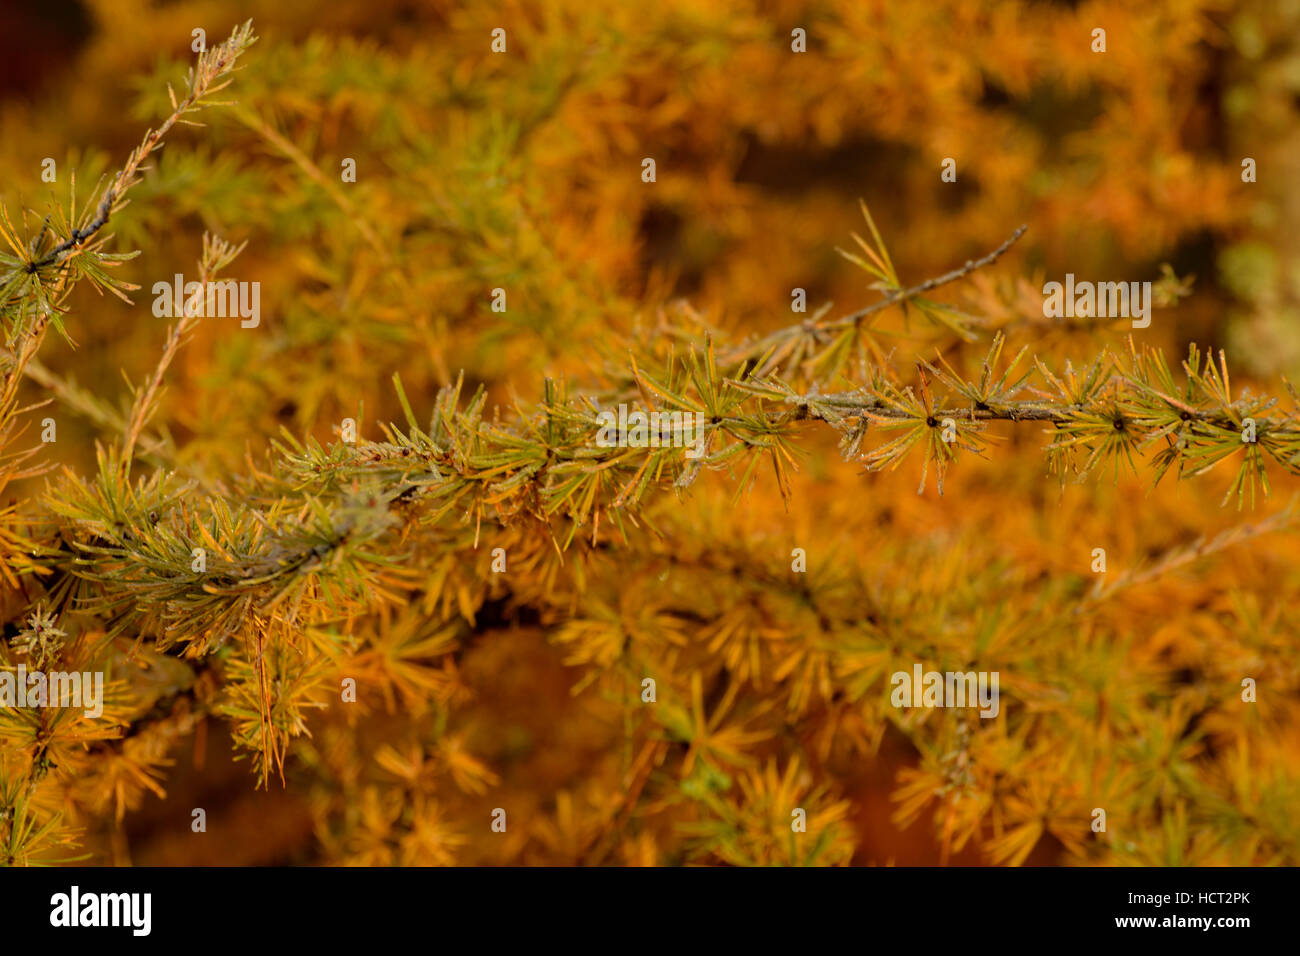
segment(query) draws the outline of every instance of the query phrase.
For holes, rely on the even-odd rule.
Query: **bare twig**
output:
[[[976,271],[993,263],[1010,249],[1027,231],[1027,224],[1023,224],[995,250],[976,260],[968,260],[963,266],[909,288],[892,293],[876,303],[835,319],[819,322],[814,317],[797,325],[778,330],[750,344],[742,345],[724,357],[726,361],[738,361],[747,357],[763,355],[771,348],[793,335],[806,334],[821,337],[828,333],[854,325],[862,320],[891,306],[900,304],[965,277]]]
[[[1074,614],[1080,614],[1107,600],[1120,591],[1151,581],[1181,567],[1245,541],[1288,528],[1300,521],[1300,512],[1297,508],[1297,499],[1293,498],[1283,510],[1261,521],[1227,529],[1208,541],[1203,537],[1198,538],[1192,545],[1167,551],[1155,563],[1144,569],[1126,572],[1106,586],[1100,579],[1090,593],[1074,609]]]
[[[1001,246],[977,260],[968,260],[962,267],[928,280],[908,289],[895,293],[874,304],[820,326],[823,330],[832,330],[846,327],[888,307],[908,300],[965,277],[978,270],[991,264],[1008,251],[1027,231],[1027,224],[1022,224]]]
[[[122,461],[124,470],[130,468],[134,446],[153,411],[154,401],[165,373],[189,332],[196,326],[204,311],[198,305],[206,298],[208,286],[218,272],[230,263],[245,248],[242,244],[236,248],[222,240],[205,233],[203,240],[203,252],[199,264],[199,291],[184,304],[180,318],[170,330],[162,355],[147,385],[137,393],[127,427]]]

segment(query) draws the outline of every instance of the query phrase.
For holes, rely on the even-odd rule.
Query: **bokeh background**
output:
[[[113,405],[154,366],[167,322],[151,315],[151,283],[193,270],[205,229],[249,245],[230,275],[262,282],[261,328],[206,321],[172,368],[164,413],[181,468],[234,473],[283,429],[329,440],[337,421],[364,406],[365,422],[401,420],[388,380],[398,371],[419,408],[460,371],[505,408],[516,395],[536,397],[547,374],[582,381],[601,361],[602,329],[627,329],[683,304],[734,337],[789,325],[791,289],[844,312],[875,300],[862,274],[834,251],[864,229],[858,199],[867,202],[905,281],[922,281],[993,249],[1023,222],[1029,233],[1003,260],[945,295],[1057,363],[1124,347],[1124,329],[1035,325],[1044,279],[1155,280],[1162,262],[1195,281],[1192,294],[1141,334],[1178,362],[1191,342],[1226,351],[1235,382],[1281,394],[1281,377],[1300,373],[1300,46],[1300,2],[1277,0],[814,2],[414,2],[5,0],[0,10],[0,190],[12,210],[65,202],[72,169],[83,201],[165,110],[167,82],[182,79],[195,27],[214,42],[251,16],[261,37],[229,94],[272,126],[333,183],[344,157],[358,162],[346,195],[377,241],[339,227],[334,198],[300,162],[224,111],[175,135],[113,230],[122,248],[143,250],[121,273],[142,286],[132,306],[81,288],[72,301],[74,349],[51,336],[40,356],[51,375]],[[900,567],[931,576],[937,594],[996,569],[1009,614],[1031,604],[1044,579],[1090,582],[1090,548],[1106,546],[1112,568],[1127,569],[1249,518],[1219,504],[1231,473],[1149,490],[1149,475],[1063,486],[1045,472],[1039,428],[1008,426],[990,459],[961,462],[943,496],[916,493],[915,471],[865,476],[815,433],[787,511],[769,480],[737,504],[724,475],[699,484],[673,518],[713,541],[787,557],[792,547],[815,548],[818,569],[853,566],[886,588]],[[1278,776],[1270,793],[1233,796],[1246,808],[1296,791],[1295,541],[1290,533],[1258,538],[1130,591],[1097,614],[1097,627],[1133,644],[1132,668],[1159,671],[1171,701],[1247,673],[1271,689],[1258,714],[1212,726],[1220,749],[1247,738]],[[461,862],[580,862],[583,794],[617,735],[580,694],[554,630],[505,604],[498,619],[481,614],[463,673],[477,699],[462,733],[503,779],[494,795],[537,822],[508,844],[469,828]],[[178,864],[322,862],[350,858],[326,839],[310,784],[256,790],[217,722],[178,744],[163,800],[148,792],[124,819],[84,820],[97,861]],[[899,773],[925,763],[905,734],[883,727],[871,753],[827,751],[822,768],[850,802],[854,863],[988,863],[977,844],[946,854],[929,817],[897,819]],[[60,413],[59,459],[89,469],[106,422],[76,411],[75,394]],[[1182,851],[1191,863],[1296,859],[1296,848],[1258,822],[1264,846]],[[898,321],[899,351],[924,355],[952,343]],[[1048,831],[1023,859],[1038,864],[1080,862]],[[1222,769],[1213,744],[1188,758],[1189,772],[1213,781]],[[1274,512],[1295,487],[1280,475],[1255,518]],[[188,807],[206,806],[215,840],[189,833]],[[490,54],[490,30],[507,29],[509,55]],[[510,292],[506,315],[487,309],[496,286]],[[42,158],[56,158],[58,184],[40,182]],[[790,52],[792,28],[807,30],[807,54]],[[663,862],[645,843],[624,861]],[[1242,183],[1242,158],[1257,161],[1258,182]],[[657,183],[640,181],[645,156],[657,160]],[[939,178],[946,157],[957,160],[957,183]],[[376,712],[370,738],[379,749],[386,715]],[[1090,49],[1096,27],[1108,34],[1105,54]]]

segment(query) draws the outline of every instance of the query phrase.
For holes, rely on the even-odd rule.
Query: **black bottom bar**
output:
[[[1298,877],[1296,869],[966,869],[874,868],[795,871],[720,869],[653,870],[423,869],[62,869],[0,871],[6,943],[14,946],[29,939],[128,946],[150,943],[220,945],[277,942],[337,944],[391,938],[455,945],[591,941],[592,945],[683,942],[701,937],[771,945],[787,934],[808,944],[842,938],[866,942],[908,938],[940,946],[1106,939],[1182,945],[1194,938],[1229,946],[1291,926]]]

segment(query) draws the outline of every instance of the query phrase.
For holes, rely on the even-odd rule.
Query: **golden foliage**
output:
[[[939,862],[1214,865],[1300,862],[1300,673],[1296,669],[1294,510],[1266,503],[1300,471],[1300,417],[1265,336],[1287,303],[1275,257],[1283,188],[1243,183],[1235,151],[1294,123],[1284,44],[1264,53],[1261,34],[1287,35],[1287,16],[1253,0],[1154,0],[1148,4],[930,3],[510,3],[505,7],[375,0],[360,11],[260,4],[258,44],[246,25],[183,66],[202,4],[101,3],[98,33],[36,107],[0,106],[0,240],[0,484],[13,498],[0,507],[0,666],[104,672],[105,710],[0,708],[0,861],[167,859],[175,837],[126,838],[180,787],[219,799],[228,758],[248,758],[258,809],[290,816],[278,841],[247,822],[236,828],[246,862],[803,865]],[[1157,310],[1147,330],[1107,316],[1045,317],[1042,282],[1063,274],[1153,281]],[[914,667],[1000,673],[1000,714],[893,706],[889,678]],[[261,283],[261,324],[191,313],[156,319],[143,292],[176,275]],[[602,416],[619,407],[702,416],[702,452],[601,442]],[[33,193],[44,152],[74,141],[103,149],[59,152],[53,189]],[[1110,37],[1104,56],[1089,49],[1097,22]],[[508,29],[507,54],[490,51],[496,26]],[[806,28],[808,53],[791,51],[792,28]],[[790,313],[794,288],[806,291],[809,313]],[[1224,119],[1210,91],[1231,82]]]

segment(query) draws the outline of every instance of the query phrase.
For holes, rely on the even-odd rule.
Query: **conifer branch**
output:
[[[96,235],[109,221],[113,213],[125,205],[125,194],[137,183],[145,161],[162,146],[162,141],[171,128],[187,114],[203,108],[203,98],[225,88],[229,81],[218,82],[235,69],[236,61],[256,40],[249,21],[234,30],[228,40],[201,53],[187,80],[190,92],[178,103],[174,103],[174,110],[157,129],[149,130],[104,192],[98,205],[95,217],[88,223],[71,231],[70,235],[40,259],[27,265],[27,271],[34,273],[40,269],[59,262]]]
[[[881,300],[849,314],[829,320],[820,319],[820,313],[798,324],[772,332],[752,343],[745,343],[725,353],[725,362],[740,362],[752,358],[760,363],[755,372],[762,375],[779,364],[791,347],[791,341],[802,337],[819,344],[828,344],[835,338],[834,333],[859,326],[862,320],[896,305],[906,308],[908,303],[936,289],[964,278],[998,260],[1026,233],[1028,226],[1022,225],[996,249],[976,260],[969,260],[962,266],[908,288],[902,287],[866,205],[862,203],[862,209],[876,241],[874,249],[858,239],[870,262],[842,251],[845,256],[879,279],[874,285],[886,293]],[[945,309],[927,303],[922,312],[942,319]]]
[[[247,107],[237,106],[230,111],[237,119],[289,159],[338,206],[345,214],[348,222],[352,224],[384,263],[391,265],[393,261],[392,252],[382,241],[369,223],[337,184],[327,177],[311,159],[293,143],[274,129]]]
[[[88,273],[64,268],[75,255],[93,247],[92,242],[114,214],[126,205],[128,192],[140,181],[145,162],[162,146],[163,138],[182,117],[205,107],[204,98],[228,86],[229,80],[224,78],[235,69],[239,56],[256,41],[250,21],[235,29],[227,41],[200,54],[187,79],[189,94],[177,104],[173,95],[174,110],[158,128],[149,130],[101,194],[95,213],[81,225],[69,229],[67,236],[42,255],[33,254],[20,264],[19,270],[38,285],[24,287],[37,303],[36,316],[30,328],[24,329],[0,388],[0,419],[7,419],[20,381],[29,362],[39,350],[48,327],[74,282]],[[52,266],[60,269],[47,290],[41,282],[42,274]],[[5,238],[16,251],[21,250],[5,215]],[[5,291],[14,287],[13,272],[0,279]],[[25,315],[26,298],[19,297],[19,320]],[[9,308],[11,298],[0,296],[0,307]]]
[[[1125,572],[1109,583],[1099,580],[1084,601],[1074,607],[1073,614],[1082,614],[1124,590],[1151,582],[1173,571],[1239,544],[1292,527],[1300,520],[1300,510],[1297,506],[1297,499],[1293,498],[1285,508],[1263,520],[1226,529],[1209,540],[1202,536],[1190,545],[1171,549],[1160,555],[1148,567]]]
[[[1092,740],[1078,726],[1134,738],[1126,772],[1139,781],[1177,776],[1183,702],[1209,710],[1203,686],[1167,708],[1133,705],[1152,690],[1149,669],[1128,667],[1122,640],[1079,641],[1079,611],[1234,544],[1294,525],[1293,510],[1166,554],[1083,598],[1078,574],[1023,574],[979,533],[872,535],[869,558],[811,547],[806,576],[767,527],[748,537],[709,499],[660,508],[709,471],[744,493],[768,466],[783,497],[796,495],[801,438],[814,431],[839,435],[845,459],[882,470],[916,458],[943,477],[963,453],[984,454],[992,423],[1043,423],[1052,470],[1088,475],[1146,458],[1157,482],[1170,470],[1189,478],[1239,458],[1238,499],[1266,484],[1265,460],[1294,475],[1300,467],[1300,421],[1274,399],[1231,390],[1226,359],[1191,348],[1178,376],[1151,347],[1062,369],[1024,349],[1005,363],[1001,332],[970,375],[952,352],[901,376],[869,336],[875,318],[896,304],[969,341],[968,317],[925,296],[994,262],[1021,238],[919,285],[904,286],[865,207],[872,240],[850,258],[875,278],[882,300],[843,317],[811,320],[740,347],[693,327],[658,326],[587,380],[548,379],[535,399],[496,414],[483,387],[463,395],[476,365],[422,408],[393,376],[404,423],[380,425],[381,437],[323,442],[289,432],[243,470],[199,472],[205,494],[167,467],[134,467],[172,364],[199,317],[186,308],[124,415],[93,400],[21,352],[28,306],[56,305],[79,278],[101,284],[103,231],[142,168],[135,155],[74,230],[53,215],[0,287],[13,350],[6,365],[123,437],[101,449],[94,473],[66,469],[26,512],[0,508],[0,579],[30,625],[0,647],[0,667],[18,659],[107,668],[136,681],[111,700],[101,724],[53,711],[33,721],[0,708],[0,862],[38,862],[72,839],[52,806],[122,816],[147,792],[161,794],[169,748],[204,715],[222,719],[262,785],[314,774],[321,855],[356,861],[451,860],[461,840],[435,802],[484,793],[503,779],[461,747],[455,720],[475,690],[460,674],[527,633],[562,647],[577,692],[593,687],[621,708],[625,754],[609,798],[560,797],[560,833],[545,819],[527,835],[595,864],[641,838],[647,857],[660,853],[646,816],[685,806],[685,841],[661,852],[738,863],[843,861],[851,854],[843,801],[804,777],[821,779],[834,751],[870,754],[891,726],[913,741],[922,758],[899,785],[900,820],[940,800],[944,855],[994,830],[993,857],[1016,861],[1048,826],[1076,853],[1089,831],[1059,819],[1077,811]],[[353,278],[392,277],[405,298],[381,304],[402,317],[424,304],[394,263],[424,255],[379,239],[421,232],[365,220],[309,155],[250,109],[235,116],[331,196],[311,209],[331,228],[348,217],[363,240],[341,256],[369,256]],[[978,732],[956,713],[905,714],[888,701],[889,671],[918,661],[1004,670],[1005,719]],[[678,421],[650,445],[640,425],[609,421],[616,408],[698,421],[690,448]],[[423,230],[483,240],[498,221],[466,198],[464,217]],[[360,755],[367,698],[404,737]],[[530,281],[563,275],[564,257],[548,246],[520,271]],[[359,334],[347,342],[367,376],[393,356]],[[808,807],[811,839],[771,840],[794,806]],[[509,220],[540,236],[550,208],[522,201]],[[205,238],[200,296],[230,248]],[[1129,800],[1135,826],[1149,824],[1168,804],[1161,798]],[[362,706],[339,715],[340,677],[363,687]],[[1259,824],[1260,839],[1292,851],[1292,826]],[[318,276],[345,282],[334,261],[300,249]],[[636,688],[648,673],[660,682],[657,706],[640,707]],[[1271,806],[1292,806],[1295,786],[1286,781],[1265,795]],[[1184,777],[1170,790],[1207,805]],[[1008,592],[1035,596],[1003,614]],[[485,141],[524,143],[530,128]],[[201,462],[209,450],[197,442],[184,457]]]
[[[863,319],[894,305],[903,303],[948,284],[964,278],[976,271],[992,264],[1009,250],[1027,232],[1028,224],[1022,224],[997,248],[976,260],[968,260],[960,267],[901,291],[890,294],[880,301],[820,326],[818,330],[829,331],[859,323]]]
[[[154,410],[154,403],[164,375],[176,353],[203,315],[202,303],[215,276],[238,256],[246,244],[234,247],[222,240],[205,233],[203,239],[203,251],[199,262],[198,291],[182,306],[180,319],[169,331],[162,355],[147,384],[137,392],[126,428],[122,461],[124,468],[130,469],[134,447],[144,427]]]

